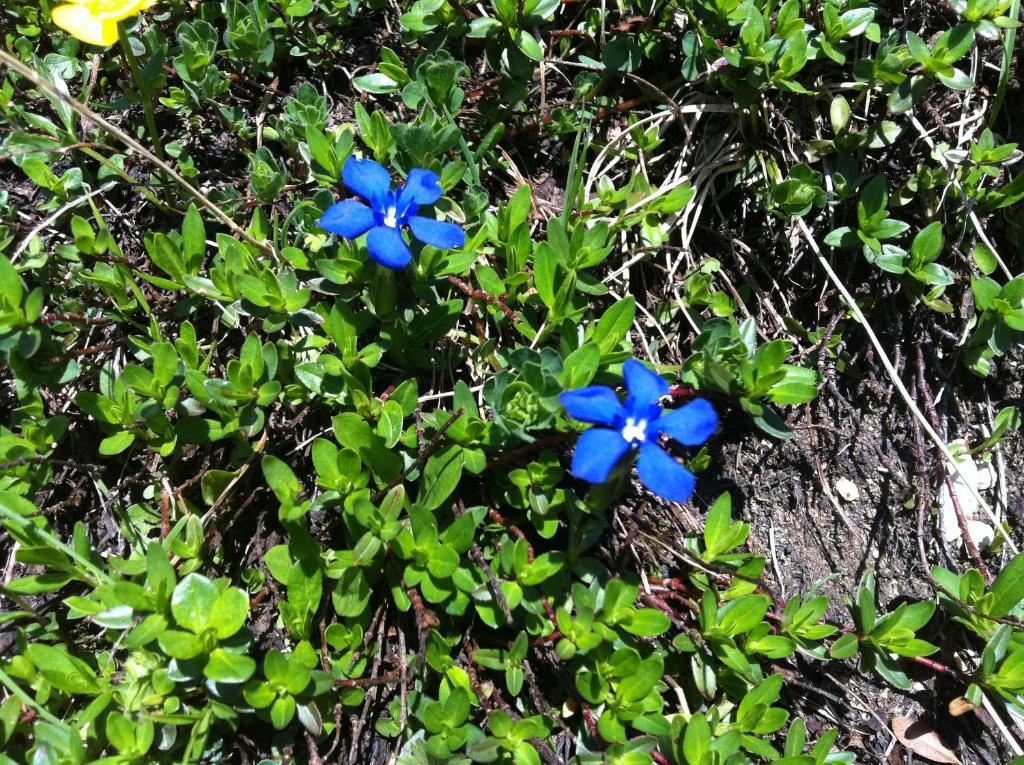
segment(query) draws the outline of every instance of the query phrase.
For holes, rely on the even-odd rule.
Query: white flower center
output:
[[[646,429],[648,423],[646,419],[637,420],[633,417],[629,417],[621,431],[621,437],[629,443],[642,442],[646,440]]]
[[[397,210],[395,206],[391,206],[387,209],[387,213],[382,224],[392,228],[397,228]]]

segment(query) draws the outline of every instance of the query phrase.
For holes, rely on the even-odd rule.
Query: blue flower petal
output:
[[[570,416],[580,421],[611,426],[617,424],[617,419],[624,416],[623,408],[617,396],[611,388],[604,386],[590,386],[565,392],[560,395],[559,400]]]
[[[670,456],[658,445],[650,440],[641,445],[637,468],[638,475],[643,484],[653,492],[663,498],[674,502],[684,502],[692,495],[696,480],[694,474]]]
[[[583,433],[578,440],[571,464],[571,471],[573,475],[582,480],[592,483],[604,483],[616,465],[630,447],[617,431],[604,428],[593,428]]]
[[[717,427],[718,415],[710,403],[705,399],[696,399],[680,408],[665,414],[653,422],[652,426],[656,431],[665,433],[677,442],[687,446],[697,446],[705,443]]]
[[[391,178],[386,168],[371,159],[360,159],[350,155],[343,168],[343,180],[346,187],[351,191],[369,202],[376,208],[381,206],[391,186]]]
[[[348,199],[332,205],[324,214],[318,223],[320,227],[349,239],[357,238],[375,225],[375,219],[373,211],[361,202],[353,199]]]
[[[458,225],[420,216],[412,216],[407,222],[414,236],[419,240],[442,249],[457,249],[464,246],[466,239],[464,232]]]
[[[443,191],[437,174],[429,170],[414,168],[409,172],[406,183],[401,192],[399,199],[401,209],[406,208],[410,202],[419,205],[429,205],[437,201],[442,195]]]
[[[645,408],[652,406],[663,396],[668,393],[669,387],[666,381],[657,374],[635,359],[627,359],[623,366],[624,380],[630,396],[638,407]],[[643,415],[643,411],[637,413]]]
[[[408,265],[412,258],[410,250],[399,229],[386,226],[376,226],[369,231],[366,242],[370,255],[379,263],[389,268],[397,270],[401,269]]]

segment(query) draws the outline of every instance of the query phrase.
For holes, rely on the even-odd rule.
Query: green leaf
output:
[[[108,714],[105,725],[105,733],[109,742],[121,753],[129,753],[135,748],[136,742],[135,735],[136,725],[122,713],[114,711]]]
[[[190,275],[199,274],[206,251],[206,232],[202,217],[195,204],[190,204],[184,219],[182,229],[182,249],[181,256],[185,272]]]
[[[819,377],[817,371],[805,367],[785,364],[782,368],[784,375],[783,379],[771,386],[768,392],[768,399],[774,403],[786,405],[794,405],[810,402],[817,396]]]
[[[296,658],[292,658],[292,660],[288,662],[285,676],[281,680],[286,690],[293,695],[302,693],[306,689],[310,682],[311,678],[311,669]]]
[[[215,682],[232,683],[241,683],[246,681],[256,672],[256,663],[253,659],[246,655],[230,653],[218,647],[210,653],[209,659],[202,673],[209,679]]]
[[[76,694],[99,695],[103,690],[103,685],[95,675],[94,670],[82,660],[54,647],[41,643],[30,643],[25,650],[25,655],[36,667],[41,675],[54,687],[67,694]]]
[[[342,617],[356,617],[363,613],[369,601],[370,593],[370,588],[363,571],[359,568],[354,567],[345,570],[339,579],[332,593],[332,602],[336,613]]]
[[[885,680],[899,689],[907,691],[911,690],[913,686],[909,678],[903,671],[895,661],[885,654],[878,652],[871,652],[871,659],[867,659],[873,669]]]
[[[858,626],[864,634],[869,634],[874,630],[877,612],[875,598],[875,577],[870,571],[863,576],[857,595],[857,608],[856,613]]]
[[[402,428],[404,417],[401,405],[396,401],[389,399],[382,407],[377,429],[377,433],[384,441],[386,448],[394,448],[402,434]]]
[[[371,429],[369,424],[356,412],[345,412],[332,418],[332,426],[338,443],[357,452],[362,460],[374,473],[379,483],[386,484],[399,476],[402,470],[402,460],[399,454],[387,448],[383,440]]]
[[[987,610],[988,614],[995,617],[1003,617],[1012,612],[1024,598],[1024,554],[1019,554],[1014,557],[998,575],[992,585],[992,593],[994,598]]]
[[[655,637],[666,633],[672,624],[668,615],[659,610],[648,608],[637,609],[629,618],[622,622],[622,627],[631,634],[641,637]]]
[[[295,715],[296,705],[294,698],[291,696],[284,696],[277,699],[271,707],[270,712],[271,721],[275,729],[281,730],[289,724]]]
[[[157,636],[158,643],[162,651],[174,659],[185,660],[192,659],[204,652],[203,642],[192,633],[179,630],[166,630]]]
[[[319,606],[323,591],[322,581],[323,577],[322,565],[319,556],[302,557],[290,566],[286,582],[290,617],[288,627],[301,637],[307,636],[312,616]]]
[[[601,56],[603,64],[611,70],[631,72],[639,68],[643,60],[643,50],[629,35],[616,38],[607,44],[602,51]]]
[[[174,589],[171,600],[171,610],[177,624],[196,634],[200,633],[211,625],[211,616],[213,607],[219,595],[216,585],[208,578],[200,574],[193,573],[182,579]]]
[[[460,558],[458,554],[450,546],[444,545],[439,545],[431,551],[427,564],[427,568],[433,577],[442,578],[447,578],[452,576],[458,567]]]
[[[287,674],[290,662],[287,656],[283,652],[272,650],[264,656],[264,673],[267,679],[273,682],[282,683]],[[296,664],[301,664],[296,661]]]
[[[18,272],[7,258],[0,254],[0,292],[5,300],[11,305],[20,305],[24,292],[24,288]]]
[[[103,439],[98,446],[99,453],[106,456],[111,456],[119,454],[132,445],[136,439],[136,434],[132,431],[120,431],[115,434]]]
[[[268,485],[274,493],[282,506],[289,506],[295,503],[302,488],[294,473],[288,465],[273,455],[265,455],[262,460],[261,466]]]
[[[561,381],[563,387],[568,390],[584,387],[590,383],[597,371],[600,361],[601,352],[598,346],[592,342],[586,342],[568,355],[564,360],[563,371]]]
[[[857,206],[858,221],[861,229],[873,233],[874,229],[887,215],[888,196],[887,189],[887,180],[885,175],[881,174],[874,177],[864,188]]]
[[[287,543],[273,546],[263,556],[264,563],[272,577],[281,584],[288,585],[292,561]]]
[[[467,37],[475,39],[481,39],[491,35],[496,34],[502,29],[502,24],[500,20],[486,16],[474,19],[470,24]]]
[[[688,765],[701,765],[711,748],[711,729],[705,717],[699,713],[690,718],[687,724],[683,739],[683,752]]]
[[[185,264],[179,249],[167,235],[158,232],[144,238],[144,242],[147,252],[155,265],[174,280],[178,284],[183,283],[186,273]]]
[[[70,574],[55,572],[27,576],[16,579],[7,584],[6,589],[16,595],[37,595],[45,593],[58,591],[68,584],[73,578]]]
[[[532,562],[527,564],[524,571],[517,577],[520,583],[528,586],[538,584],[555,575],[564,567],[565,552],[557,551],[539,554]]]
[[[592,339],[598,346],[603,354],[609,353],[621,344],[625,338],[634,320],[636,309],[635,299],[630,296],[619,301],[606,310],[602,315],[594,331]]]
[[[537,245],[534,255],[534,284],[538,294],[545,306],[552,310],[556,304],[556,278],[562,258],[553,245],[548,242],[543,242]]]
[[[510,665],[505,668],[505,676],[506,686],[509,692],[515,696],[521,691],[524,679],[524,673],[522,667]]]
[[[856,635],[851,633],[846,633],[839,638],[830,646],[829,653],[832,658],[839,660],[849,658],[856,654],[859,648],[859,641]]]
[[[921,37],[913,32],[908,32],[906,36],[906,41],[907,47],[912,57],[919,63],[925,65],[931,60],[932,56],[930,49]]]
[[[606,620],[610,623],[617,623],[630,613],[638,593],[638,588],[636,584],[630,583],[618,578],[614,578],[609,581],[605,588],[602,611]]]
[[[931,52],[932,57],[946,64],[954,63],[966,55],[971,48],[974,41],[974,28],[972,24],[962,23],[944,32],[936,42]]]
[[[456,488],[461,478],[465,463],[465,453],[463,447],[453,445],[443,449],[429,458],[424,468],[421,483],[421,490],[416,503],[429,510],[433,510],[441,506]]]
[[[731,521],[731,495],[726,491],[718,497],[709,510],[705,519],[704,530],[704,541],[706,557],[713,560],[720,553],[731,548],[726,546],[727,534]]]
[[[150,643],[165,631],[169,625],[167,620],[162,614],[151,614],[146,617],[123,638],[122,644],[126,648],[131,649],[140,648]]]
[[[179,362],[178,355],[173,344],[166,342],[156,342],[151,348],[153,367],[153,376],[155,387],[160,390],[171,383],[177,371]]]
[[[369,93],[378,94],[392,93],[399,89],[398,83],[387,75],[381,72],[376,72],[359,76],[353,79],[352,83],[358,90]]]
[[[727,602],[720,610],[717,629],[732,637],[737,636],[749,631],[763,619],[771,602],[766,596],[752,595]]]
[[[216,501],[234,478],[238,475],[237,471],[228,471],[215,469],[211,469],[204,474],[201,480],[201,491],[204,502],[209,506],[214,505]]]
[[[911,245],[912,262],[917,267],[925,263],[931,263],[940,253],[943,243],[942,225],[938,220],[927,226],[916,235]]]
[[[852,111],[848,101],[844,96],[838,95],[832,101],[830,105],[830,119],[833,133],[837,135],[844,131],[852,116]]]
[[[340,162],[334,147],[324,133],[316,125],[308,124],[305,130],[306,143],[309,149],[310,156],[314,164],[314,174],[319,168],[327,180],[336,183],[340,177],[341,171]]]
[[[249,603],[247,594],[239,588],[227,587],[217,598],[214,602],[210,614],[210,623],[214,626],[218,638],[225,639],[235,634],[243,626],[248,615]]]
[[[519,29],[515,34],[515,41],[518,48],[529,58],[535,61],[542,61],[544,56],[543,51],[539,43],[529,31],[524,29]]]
[[[983,274],[988,275],[994,272],[998,268],[998,263],[994,253],[988,246],[982,243],[978,243],[972,252],[972,257],[975,263]]]
[[[254,681],[247,685],[243,691],[244,698],[253,708],[260,709],[268,707],[274,702],[277,697],[275,692],[268,683],[261,683]]]

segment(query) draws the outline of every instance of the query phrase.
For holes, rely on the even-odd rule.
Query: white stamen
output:
[[[395,206],[390,206],[388,210],[383,222],[383,225],[393,228],[397,228],[397,210]]]
[[[630,416],[626,421],[625,425],[621,430],[621,437],[629,443],[642,442],[646,440],[646,429],[648,423],[646,419],[637,420]]]

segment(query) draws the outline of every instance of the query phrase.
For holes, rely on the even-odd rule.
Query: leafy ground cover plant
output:
[[[1024,556],[1020,556],[1023,447],[1019,434],[1024,326],[1017,50],[1018,2],[990,0],[900,6],[853,0],[681,0],[677,3],[237,0],[38,3],[11,0],[0,11],[0,685],[0,763],[610,763],[622,765],[818,765],[859,762],[1009,762],[1024,755]],[[959,538],[946,541],[936,509],[954,504]]]

